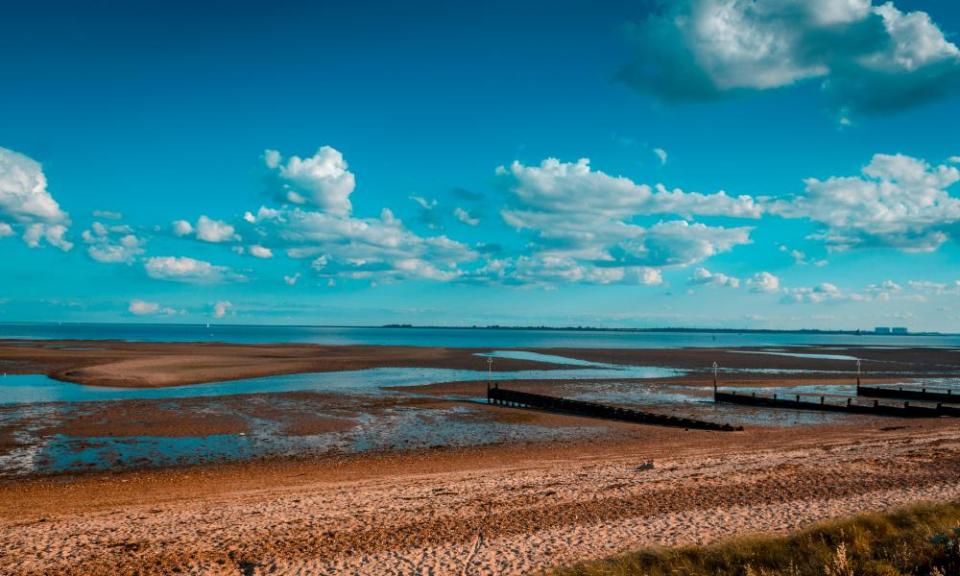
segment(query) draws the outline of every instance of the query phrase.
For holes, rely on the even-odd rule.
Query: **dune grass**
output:
[[[600,561],[583,563],[554,571],[556,576],[960,576],[960,503],[917,506],[885,514],[871,514],[818,524],[801,532],[782,537],[750,537],[725,541],[709,546],[643,550]]]

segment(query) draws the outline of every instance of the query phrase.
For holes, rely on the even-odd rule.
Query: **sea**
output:
[[[244,344],[265,343],[306,343],[340,345],[395,345],[506,349],[527,348],[674,348],[709,347],[851,346],[960,348],[960,335],[899,335],[799,332],[671,332],[538,329],[534,328],[469,328],[326,326],[205,324],[77,323],[0,323],[0,339],[111,340],[157,342],[220,342]]]

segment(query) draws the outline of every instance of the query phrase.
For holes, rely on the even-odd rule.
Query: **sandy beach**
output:
[[[260,462],[208,468],[96,475],[75,479],[54,478],[0,486],[0,571],[5,574],[245,574],[534,574],[560,563],[599,557],[640,546],[708,542],[737,534],[789,530],[825,518],[930,500],[941,501],[960,497],[960,432],[953,423],[905,423],[867,420],[851,426],[807,431],[771,430],[721,435],[632,426],[633,439],[607,443],[502,447],[328,460]],[[641,465],[653,460],[653,470]]]
[[[27,410],[14,406],[0,407],[0,455],[22,449],[27,429],[40,455],[61,438],[68,453],[103,441],[132,446],[144,438],[190,441],[197,451],[228,439],[247,438],[267,430],[287,448],[217,460],[156,461],[149,453],[119,466],[41,473],[0,480],[0,573],[14,575],[65,574],[537,574],[563,564],[606,556],[634,548],[709,542],[739,534],[788,531],[822,519],[916,503],[960,499],[960,432],[955,419],[912,419],[848,416],[790,422],[755,420],[742,432],[709,432],[620,423],[477,404],[469,400],[483,391],[485,382],[440,382],[373,395],[298,392],[41,404]],[[7,341],[0,346],[0,358],[20,372],[146,389],[219,379],[388,365],[478,368],[477,349],[207,345]],[[678,376],[619,382],[616,389],[600,379],[512,381],[511,386],[547,394],[618,393],[636,386],[706,397],[712,382],[707,360],[718,357],[730,368],[723,385],[773,388],[799,385],[850,386],[852,363],[844,359],[774,355],[758,350],[550,350],[541,352],[603,363],[651,365],[693,370]],[[871,382],[949,375],[960,356],[954,351],[910,349],[803,349],[803,353],[855,354],[866,359]],[[402,428],[383,428],[383,442],[355,452],[334,447],[307,451],[301,441],[372,430],[399,414],[412,419]],[[560,368],[531,361],[498,359],[494,365],[501,370]],[[412,444],[397,441],[398,430],[414,431]],[[735,407],[721,416],[747,418],[749,412]],[[689,410],[712,411],[711,405],[693,401]],[[440,429],[450,430],[449,436],[417,438]]]

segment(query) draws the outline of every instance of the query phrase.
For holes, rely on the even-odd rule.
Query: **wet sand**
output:
[[[484,370],[487,362],[475,354],[489,349],[377,346],[285,345],[270,344],[252,345],[213,343],[153,343],[145,342],[0,340],[0,361],[4,372],[14,374],[43,373],[62,380],[89,385],[124,387],[160,387],[286,374],[351,370],[380,367],[421,367]],[[852,371],[855,365],[849,360],[823,359],[772,355],[757,349],[570,349],[538,349],[537,352],[621,365],[659,366],[705,371],[716,361],[725,369]],[[960,351],[921,348],[797,347],[789,351],[812,354],[847,354],[862,357],[867,372],[906,372],[949,375],[960,369]],[[495,372],[530,369],[564,369],[559,365],[523,360],[498,358],[493,365]]]
[[[154,388],[287,374],[357,370],[381,367],[427,367],[486,370],[486,361],[474,355],[478,350],[446,348],[376,346],[335,346],[290,344],[249,345],[210,343],[166,343],[99,341],[54,341],[0,340],[0,363],[7,374],[43,373],[60,380],[97,386]],[[556,365],[520,360],[503,359],[496,362],[496,370],[555,369]]]

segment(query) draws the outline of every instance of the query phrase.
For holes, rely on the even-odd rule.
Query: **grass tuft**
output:
[[[710,546],[654,549],[637,551],[601,561],[587,562],[553,571],[555,576],[960,576],[960,503],[916,506],[890,513],[864,515],[818,524],[806,530],[784,537],[745,537],[722,542]]]

